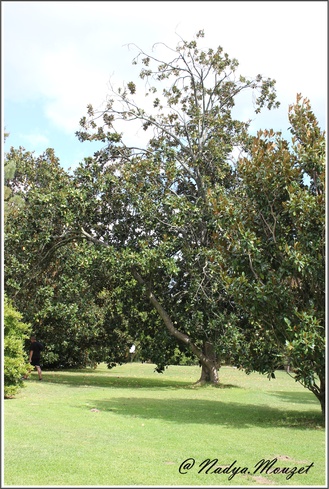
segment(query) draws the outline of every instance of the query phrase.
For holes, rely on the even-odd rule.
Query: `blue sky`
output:
[[[31,2],[2,1],[2,124],[10,134],[3,149],[21,146],[40,155],[48,146],[54,149],[64,168],[74,168],[83,157],[92,154],[96,147],[87,142],[81,144],[75,136],[80,118],[86,114],[86,106],[90,103],[96,107],[101,106],[108,92],[109,79],[119,86],[125,81],[136,80],[139,70],[131,64],[136,52],[126,46],[131,42],[150,52],[154,43],[161,41],[175,47],[179,41],[178,34],[189,41],[200,28],[205,30],[204,46],[215,48],[220,45],[230,56],[239,59],[241,73],[252,77],[259,73],[276,79],[278,96],[282,106],[279,110],[261,115],[253,124],[253,129],[272,128],[285,131],[289,125],[287,117],[288,105],[294,102],[297,93],[307,96],[322,127],[326,129],[327,90],[327,1],[263,1],[259,2],[239,1],[142,2],[138,1]],[[248,118],[247,109],[241,109],[241,118]],[[139,138],[141,133],[135,133],[132,137]]]

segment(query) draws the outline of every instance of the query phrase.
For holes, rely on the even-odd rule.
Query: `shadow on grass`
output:
[[[106,388],[142,388],[151,389],[186,388],[188,389],[197,387],[196,385],[190,382],[164,378],[159,373],[159,378],[135,377],[123,376],[105,375],[101,373],[94,373],[94,371],[73,371],[69,373],[65,372],[48,372],[44,374],[44,382],[63,384],[73,387],[79,387],[86,386]],[[217,388],[239,388],[241,387],[230,384],[220,384]]]
[[[65,374],[61,373],[60,375],[52,374],[47,376],[47,382],[69,385],[71,387],[79,387],[86,386],[106,388],[157,388],[155,389],[164,388],[175,388],[188,387],[191,385],[186,382],[174,380],[167,380],[124,376],[124,377],[117,376],[113,377],[94,374],[95,375],[86,374]]]
[[[279,427],[294,428],[302,430],[319,428],[323,427],[322,414],[316,410],[303,413],[297,411],[272,408],[266,405],[260,405],[195,399],[180,399],[124,398],[112,398],[108,400],[89,400],[95,409],[129,417],[135,417],[143,419],[159,419],[181,424],[211,424],[237,428],[257,427],[262,428],[275,428]]]
[[[138,389],[174,390],[181,389],[193,391],[195,388],[200,389],[204,388],[187,381],[165,378],[160,376],[154,378],[113,375],[106,372],[99,372],[92,370],[76,370],[68,372],[45,372],[44,381],[51,383],[65,385],[72,388],[89,387],[118,389],[123,388],[132,389],[132,398],[116,397],[108,399],[90,401],[96,410],[112,412],[116,414],[144,419],[160,419],[181,424],[186,423],[213,424],[239,428],[246,428],[254,426],[267,428],[274,427],[283,427],[301,429],[314,429],[323,427],[323,418],[316,398],[312,399],[309,392],[289,392],[275,391],[270,394],[290,404],[308,404],[316,409],[306,412],[272,407],[267,405],[248,404],[237,402],[221,402],[221,389],[242,388],[231,384],[220,384],[218,392],[218,400],[196,399],[192,397],[185,399],[157,399],[150,397],[134,397],[133,390]]]
[[[289,392],[285,392],[279,391],[271,392],[271,395],[277,397],[282,401],[289,402],[287,403],[294,404],[310,404],[314,405],[319,406],[319,402],[315,396],[309,390],[308,392],[305,388],[305,392],[295,392],[293,391]]]

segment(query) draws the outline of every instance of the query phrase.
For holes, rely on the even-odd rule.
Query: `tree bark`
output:
[[[320,381],[320,387],[319,391],[315,393],[316,396],[320,403],[321,407],[322,414],[325,421],[325,416],[326,412],[325,411],[326,405],[325,400],[326,402],[325,395],[325,381],[326,380],[322,379]]]
[[[198,358],[202,367],[201,379],[205,375],[205,380],[215,384],[219,384],[218,372],[218,368],[212,344],[208,342],[204,342],[204,351],[203,351],[195,345],[187,334],[183,333],[176,328],[167,312],[159,302],[152,291],[147,285],[144,280],[134,267],[131,272],[138,283],[146,288],[146,293],[148,298],[162,319],[169,333],[178,340],[183,342]]]
[[[212,344],[208,341],[204,342],[203,350],[205,355],[211,363],[211,365],[202,363],[200,361],[202,369],[201,372],[201,376],[198,383],[202,384],[210,382],[208,383],[219,384],[219,378],[218,374],[219,366],[215,352]]]

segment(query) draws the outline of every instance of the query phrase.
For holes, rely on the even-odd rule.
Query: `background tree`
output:
[[[15,158],[10,158],[6,157],[4,160],[4,184],[3,191],[4,199],[4,219],[6,219],[8,212],[18,205],[22,205],[22,199],[14,193],[13,189],[11,189],[7,183],[13,180],[15,173],[17,164]],[[9,137],[9,133],[4,132],[4,140],[6,141],[7,137]]]
[[[237,176],[240,181],[235,193],[228,198],[224,194],[220,200],[220,212],[224,222],[225,233],[218,238],[216,261],[232,300],[237,306],[245,324],[240,345],[235,351],[237,361],[249,371],[256,370],[274,377],[274,371],[287,360],[292,365],[295,379],[315,394],[325,412],[325,178],[325,137],[310,106],[310,102],[298,95],[296,103],[289,108],[290,130],[293,136],[291,144],[278,133],[271,131],[259,131],[246,156],[239,161]]]
[[[18,310],[22,312],[25,321],[33,325],[34,331],[46,346],[43,356],[44,365],[53,367],[62,366],[71,367],[84,366],[95,361],[94,352],[90,344],[91,339],[95,341],[99,311],[95,312],[95,306],[85,278],[82,273],[86,259],[82,260],[74,242],[66,242],[61,237],[69,218],[68,191],[70,187],[70,178],[60,166],[53,150],[48,150],[38,157],[20,147],[17,151],[12,148],[6,156],[6,161],[14,162],[13,171],[7,174],[7,187],[11,195],[5,226],[5,285],[6,291]]]
[[[77,186],[61,167],[53,151],[49,149],[39,157],[21,148],[17,150],[12,148],[6,156],[7,160],[15,162],[14,171],[6,175],[8,190],[12,196],[5,225],[5,289],[26,322],[32,324],[34,331],[45,345],[43,356],[43,365],[48,368],[73,367],[82,367],[106,361],[109,366],[125,361],[129,346],[133,340],[126,326],[134,319],[133,307],[127,315],[127,304],[124,309],[118,291],[122,293],[122,288],[115,275],[104,263],[100,251],[84,240],[75,239],[73,235],[66,236],[67,227],[84,204]]]

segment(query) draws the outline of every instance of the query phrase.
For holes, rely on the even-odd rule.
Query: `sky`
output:
[[[175,48],[181,38],[191,40],[200,29],[205,30],[204,47],[222,47],[229,56],[238,60],[240,72],[247,76],[263,75],[277,80],[277,94],[282,106],[273,112],[266,111],[252,122],[252,130],[271,128],[285,132],[289,125],[287,114],[289,105],[295,102],[297,92],[310,99],[312,108],[324,130],[327,123],[327,56],[327,1],[321,1],[181,1],[55,1],[1,1],[2,19],[2,126],[9,134],[3,150],[20,146],[39,155],[47,148],[53,148],[63,167],[73,169],[87,156],[91,156],[98,146],[90,142],[80,143],[75,135],[88,104],[99,108],[109,94],[109,81],[117,86],[138,78],[139,69],[131,63],[137,51],[128,44],[134,43],[147,52],[152,52],[154,43],[163,42]],[[240,119],[250,118],[249,108],[241,109]],[[132,137],[139,139],[143,135],[136,131]]]

